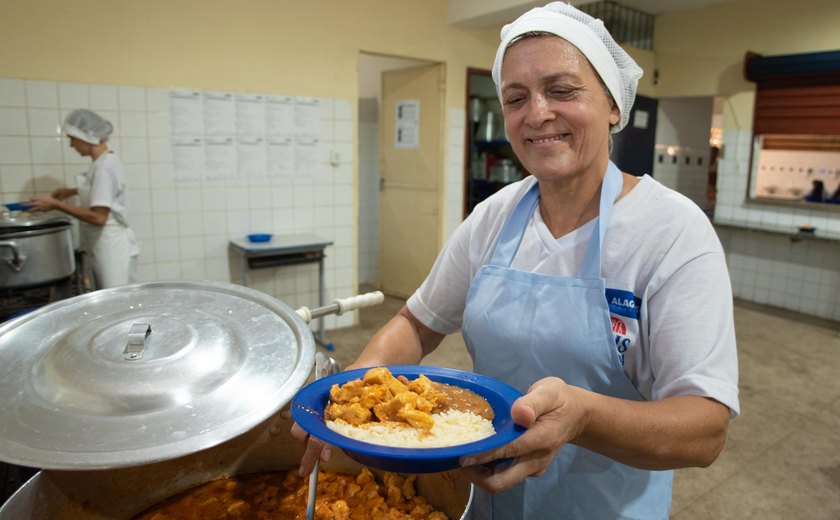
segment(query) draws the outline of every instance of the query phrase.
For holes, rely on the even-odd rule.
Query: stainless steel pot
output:
[[[47,469],[99,469],[140,465],[182,456],[219,444],[244,432],[279,411],[306,381],[314,363],[315,346],[311,331],[293,309],[266,294],[234,284],[207,282],[148,282],[101,290],[56,302],[0,325],[0,459],[12,464]]]
[[[168,497],[214,479],[255,472],[296,468],[302,455],[302,447],[290,437],[291,420],[285,418],[281,412],[248,432],[216,447],[176,459],[148,465],[99,471],[65,471],[45,470],[38,473],[14,494],[0,510],[0,520],[48,519],[53,520],[97,520],[130,518]],[[473,486],[456,472],[418,474],[416,482],[416,491],[451,519],[465,518],[472,499]],[[321,469],[357,473],[361,466],[335,449],[330,461],[321,465]]]
[[[62,216],[36,215],[14,212],[3,214],[0,218],[0,288],[22,288],[47,284],[70,277],[75,269],[75,261],[70,219]]]
[[[213,479],[249,472],[295,468],[303,452],[288,433],[292,422],[279,411],[310,378],[315,354],[314,338],[307,324],[313,317],[345,312],[382,301],[366,295],[340,300],[326,307],[294,310],[266,294],[233,284],[206,282],[154,282],[101,290],[54,303],[0,326],[0,459],[15,464],[43,469],[0,508],[0,520],[47,519],[127,519],[167,497]],[[418,491],[453,518],[461,518],[468,505],[472,487],[454,473],[418,477]],[[358,471],[359,465],[340,455],[322,468]]]

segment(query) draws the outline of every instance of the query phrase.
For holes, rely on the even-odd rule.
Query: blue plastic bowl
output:
[[[390,447],[363,442],[342,435],[328,428],[323,419],[323,411],[329,401],[329,391],[333,384],[341,385],[351,380],[362,378],[369,368],[357,369],[332,375],[313,382],[301,389],[292,400],[291,411],[294,420],[311,435],[327,443],[340,448],[351,458],[364,465],[388,471],[403,473],[429,473],[445,471],[458,468],[460,457],[494,449],[512,441],[521,435],[526,429],[515,424],[510,415],[510,408],[514,401],[522,395],[519,391],[501,382],[486,376],[448,368],[409,365],[387,367],[395,376],[403,375],[412,380],[422,374],[435,381],[465,388],[477,393],[486,399],[493,408],[495,416],[493,423],[496,434],[482,440],[450,447],[421,449]]]
[[[32,203],[28,202],[16,202],[14,203],[5,204],[6,208],[11,211],[24,211],[29,209],[32,207]]]
[[[263,243],[268,242],[272,239],[272,234],[250,234],[246,236],[250,242],[255,243]]]

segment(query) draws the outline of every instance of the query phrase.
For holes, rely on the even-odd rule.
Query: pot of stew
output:
[[[179,494],[202,490],[199,486],[215,481],[223,485],[204,489],[203,502],[234,487],[232,477],[248,476],[254,481],[241,480],[228,498],[220,497],[218,502],[232,511],[244,507],[239,500],[249,492],[246,487],[253,484],[256,503],[247,506],[277,512],[276,518],[304,518],[307,480],[296,475],[303,448],[290,435],[291,420],[280,413],[248,432],[216,447],[175,459],[152,464],[122,468],[76,471],[42,470],[23,486],[0,510],[0,520],[38,519],[65,520],[144,519],[154,518],[154,508],[179,498]],[[329,461],[321,464],[315,518],[341,518],[329,514],[342,501],[360,510],[360,518],[375,518],[373,511],[383,512],[382,506],[399,511],[397,504],[413,499],[427,505],[432,519],[464,519],[472,498],[472,485],[455,472],[430,473],[413,476],[399,475],[402,484],[395,497],[389,479],[394,475],[366,468],[350,459],[335,449]],[[362,479],[369,470],[381,489],[377,496],[359,497],[351,484],[335,484],[337,479],[355,483]],[[168,509],[184,515],[159,518],[209,518],[192,508],[196,502],[181,502],[180,509]],[[277,496],[284,490],[281,484],[279,492],[272,488],[271,481],[293,481],[286,489],[300,496],[283,499]],[[343,494],[336,495],[332,487],[338,487]],[[249,518],[232,516],[227,518]]]
[[[102,290],[55,302],[0,326],[0,461],[42,469],[0,507],[0,520],[47,519],[152,519],[158,506],[192,513],[157,518],[214,518],[220,514],[195,509],[195,503],[212,498],[229,518],[248,518],[251,510],[271,511],[278,518],[296,518],[305,504],[307,480],[296,475],[303,448],[291,438],[287,404],[312,376],[316,349],[308,321],[312,316],[324,314],[326,308],[296,310],[267,294],[234,284],[207,282],[152,282]],[[319,474],[315,518],[340,518],[351,506],[358,517],[373,518],[382,513],[396,515],[407,507],[420,507],[430,519],[462,518],[469,506],[473,487],[456,473],[439,473],[413,476],[375,471],[350,460],[336,449]],[[337,303],[339,313],[349,309]]]

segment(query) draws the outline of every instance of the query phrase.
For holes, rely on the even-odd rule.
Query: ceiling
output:
[[[545,5],[549,1],[503,0],[449,0],[449,20],[452,25],[475,28],[487,27],[504,23],[511,21],[528,9]],[[612,0],[617,4],[653,15],[657,15],[675,11],[682,11],[696,9],[715,4],[736,2],[741,0]],[[576,6],[591,3],[597,0],[567,0],[572,5]]]

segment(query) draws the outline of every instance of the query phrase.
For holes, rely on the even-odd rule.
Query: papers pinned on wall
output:
[[[419,148],[419,132],[420,100],[401,100],[396,103],[396,110],[395,149],[415,149]]]
[[[247,179],[271,177],[315,177],[324,171],[321,149],[320,100],[316,98],[179,89],[172,89],[169,94],[171,146],[176,181]]]

